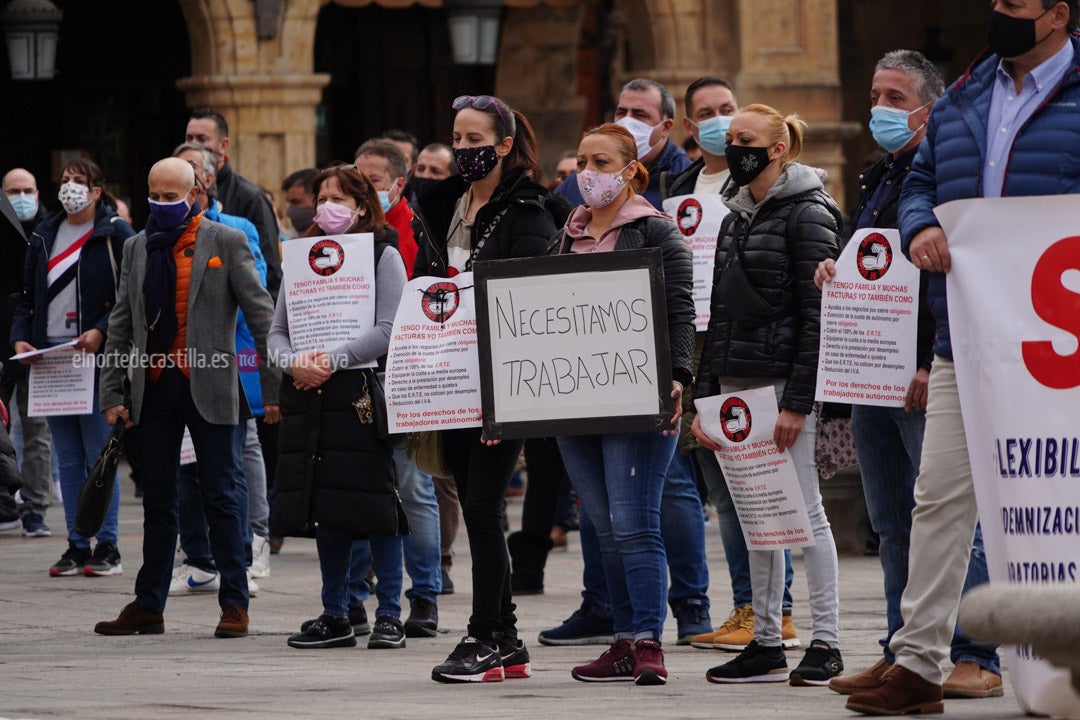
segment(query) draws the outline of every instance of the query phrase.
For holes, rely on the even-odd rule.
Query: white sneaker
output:
[[[204,571],[196,567],[182,564],[174,569],[169,591],[169,596],[204,594],[217,592],[221,586],[218,574]]]
[[[259,590],[258,586],[253,579],[250,569],[249,569],[247,574],[247,578],[249,597],[253,597],[257,596]]]
[[[249,569],[249,574],[251,578],[264,578],[270,576],[270,544],[267,538],[255,535],[252,544],[252,552],[253,558],[251,567]]]

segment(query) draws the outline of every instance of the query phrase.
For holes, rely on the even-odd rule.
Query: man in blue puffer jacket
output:
[[[988,27],[989,48],[934,106],[924,139],[903,190],[899,223],[905,252],[917,267],[930,273],[929,300],[937,326],[929,388],[926,429],[911,532],[909,578],[901,603],[904,624],[889,644],[897,659],[882,687],[849,696],[848,709],[874,715],[943,712],[941,664],[947,656],[977,519],[976,505],[950,343],[945,274],[951,269],[947,239],[932,210],[935,206],[962,198],[1080,194],[1080,42],[1077,0],[997,0]]]

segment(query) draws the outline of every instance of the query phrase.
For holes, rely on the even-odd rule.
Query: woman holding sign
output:
[[[722,195],[731,212],[723,221],[717,247],[710,322],[699,369],[695,396],[700,398],[769,385],[774,386],[780,411],[772,436],[777,448],[789,451],[805,501],[815,545],[803,548],[813,623],[813,639],[801,663],[789,674],[781,643],[781,599],[784,588],[784,555],[782,550],[749,552],[755,618],[754,639],[736,659],[707,671],[707,680],[718,683],[781,682],[788,678],[792,685],[825,685],[843,669],[838,643],[837,555],[830,527],[822,505],[814,456],[816,431],[813,411],[818,357],[821,294],[812,280],[818,261],[838,256],[840,214],[816,170],[796,162],[802,146],[805,124],[793,116],[784,117],[771,107],[753,104],[738,111],[727,133],[727,157],[733,184]],[[700,417],[695,418],[692,431],[704,447],[717,451],[720,446],[702,431]]]
[[[125,239],[135,234],[131,226],[116,214],[117,200],[104,188],[104,172],[91,160],[81,159],[70,161],[62,171],[58,196],[64,210],[46,216],[31,235],[25,261],[24,290],[15,309],[11,339],[15,354],[67,343],[92,355],[102,349],[112,306],[115,302],[120,260]],[[97,386],[98,369],[94,369],[93,408],[88,414],[56,414],[47,417],[57,457],[68,536],[68,548],[50,570],[51,576],[94,575],[118,575],[123,571],[117,545],[120,484],[115,482],[111,503],[97,537],[97,544],[91,554],[89,538],[79,535],[74,528],[76,508],[81,488],[111,432],[99,410]],[[28,358],[21,362],[32,363],[41,358]]]
[[[375,240],[375,324],[340,346],[297,352],[292,343],[284,285],[268,337],[269,354],[285,370],[280,397],[282,415],[277,472],[277,491],[270,523],[274,534],[315,537],[321,571],[323,614],[302,624],[299,632],[288,639],[289,646],[305,649],[356,646],[350,611],[350,563],[353,538],[376,537],[397,539],[396,551],[374,557],[396,557],[396,562],[377,566],[379,606],[369,647],[403,647],[404,635],[399,617],[402,574],[400,537],[407,529],[396,486],[392,449],[386,429],[384,392],[371,365],[387,352],[393,319],[407,276],[394,243],[397,234],[386,225],[376,189],[367,177],[353,166],[338,165],[322,171],[312,181],[317,204],[313,223],[303,237],[372,233]]]
[[[545,255],[558,228],[548,207],[552,200],[547,190],[533,179],[541,176],[536,138],[526,118],[497,98],[483,95],[458,97],[454,102],[453,152],[461,174],[439,182],[419,198],[414,228],[418,249],[413,276],[451,277],[472,270],[474,262]],[[440,682],[479,682],[528,677],[531,673],[529,653],[517,636],[508,552],[503,531],[503,499],[523,443],[519,440],[490,445],[483,442],[480,427],[444,430],[444,449],[455,480],[470,543],[473,566],[473,605],[467,635],[444,662],[433,669],[431,678]]]
[[[562,251],[570,253],[601,253],[659,248],[662,252],[675,411],[671,430],[559,437],[558,441],[568,475],[597,531],[612,609],[615,641],[596,661],[573,668],[572,677],[587,682],[631,680],[640,685],[664,684],[667,678],[661,641],[667,591],[667,565],[660,527],[661,497],[666,474],[676,448],[683,386],[691,382],[695,315],[692,297],[692,255],[672,219],[658,211],[640,194],[648,185],[648,172],[638,160],[635,138],[621,126],[606,123],[585,133],[579,145],[577,157],[577,181],[585,203],[572,212],[563,234]]]

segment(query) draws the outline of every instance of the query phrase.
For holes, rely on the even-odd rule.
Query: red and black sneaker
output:
[[[664,663],[664,654],[658,640],[644,639],[638,641],[635,645],[636,665],[633,679],[637,685],[659,685],[666,684],[667,672]]]
[[[633,643],[629,640],[616,640],[597,660],[585,665],[577,666],[572,669],[572,675],[575,679],[586,682],[634,681],[635,677],[635,670],[637,659]]]
[[[471,637],[465,637],[450,654],[445,662],[432,669],[432,679],[439,682],[450,683],[481,682],[501,682],[504,678],[504,671],[502,663],[502,657],[498,648],[493,641],[484,641]]]
[[[531,661],[529,653],[522,640],[518,638],[499,638],[498,643],[505,679],[523,679],[531,676]]]

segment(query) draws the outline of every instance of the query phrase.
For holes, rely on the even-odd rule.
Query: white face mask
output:
[[[89,206],[91,202],[89,195],[90,189],[85,185],[70,181],[62,184],[58,193],[58,198],[67,214],[71,215],[75,214]]]
[[[650,142],[653,131],[660,126],[649,126],[645,123],[629,116],[626,116],[614,123],[629,131],[635,140],[639,161],[649,154],[652,147]]]

